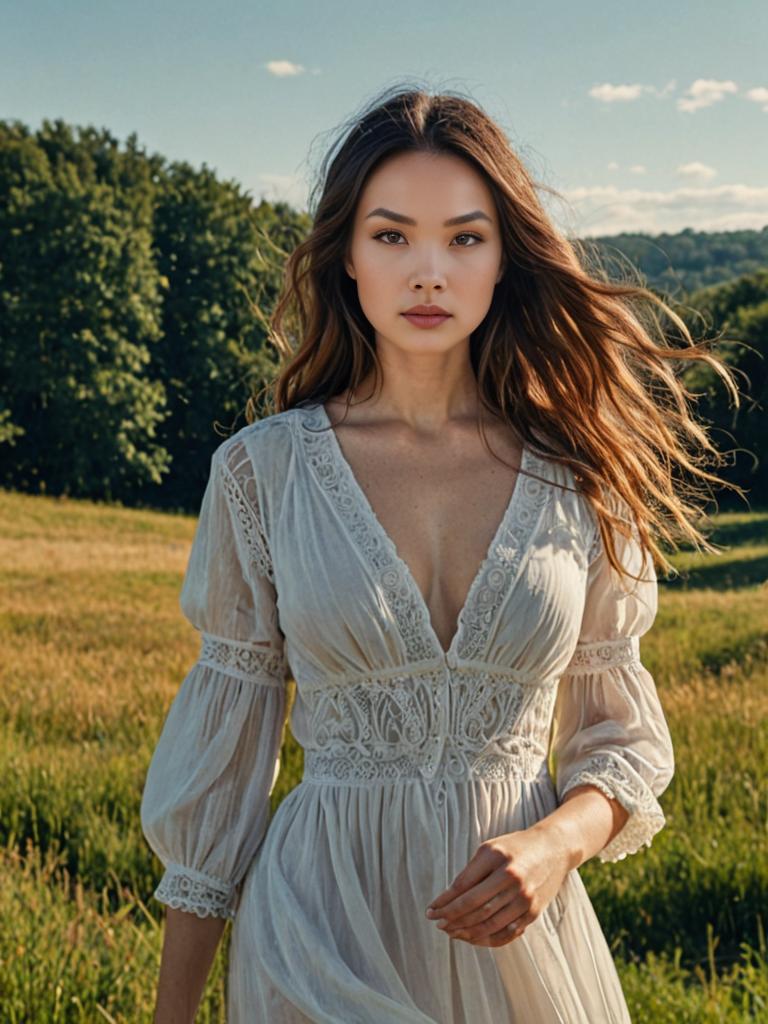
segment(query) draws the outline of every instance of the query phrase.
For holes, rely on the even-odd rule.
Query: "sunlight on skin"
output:
[[[618,801],[609,799],[594,786],[575,786],[566,794],[560,806],[532,827],[503,835],[482,843],[473,857],[448,888],[438,895],[427,908],[427,915],[452,938],[462,938],[477,945],[498,946],[518,938],[556,896],[568,873],[601,850],[623,827],[630,815]]]

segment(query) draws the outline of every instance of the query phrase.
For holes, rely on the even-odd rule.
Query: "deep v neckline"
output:
[[[407,562],[400,554],[394,541],[379,519],[366,493],[360,484],[342,448],[323,402],[318,402],[316,407],[327,430],[332,454],[363,514],[368,518],[380,541],[387,549],[393,562],[398,566],[402,577],[418,609],[435,656],[455,662],[467,618],[471,611],[488,569],[495,560],[497,550],[524,494],[523,484],[529,461],[529,450],[525,441],[521,442],[521,458],[512,493],[485,553],[475,573],[457,617],[456,627],[447,650],[443,646],[434,628],[430,611],[425,598]]]

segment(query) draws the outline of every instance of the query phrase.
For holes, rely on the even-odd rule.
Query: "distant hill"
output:
[[[768,224],[760,230],[749,229],[717,232],[696,231],[690,228],[674,234],[623,233],[611,236],[600,236],[583,240],[588,249],[596,248],[605,267],[613,278],[627,276],[623,256],[630,260],[641,272],[648,286],[677,300],[706,286],[723,283],[768,267]]]

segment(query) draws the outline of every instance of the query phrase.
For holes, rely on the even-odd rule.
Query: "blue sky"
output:
[[[123,141],[133,131],[148,151],[214,168],[221,178],[236,179],[254,198],[283,199],[305,209],[310,179],[337,127],[380,90],[404,78],[468,94],[498,120],[536,179],[562,194],[560,201],[541,194],[548,211],[562,229],[584,236],[624,231],[728,230],[768,225],[768,3],[764,0],[626,3],[598,1],[539,3],[494,0],[351,3],[340,0],[232,0],[228,2],[116,0],[0,0],[0,119],[18,119],[35,129],[47,118],[106,128]]]

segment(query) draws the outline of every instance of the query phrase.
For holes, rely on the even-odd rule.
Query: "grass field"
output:
[[[195,519],[0,491],[0,858],[0,1012],[2,1024],[65,1022],[151,1022],[161,945],[163,907],[150,897],[162,870],[140,831],[139,808],[146,769],[167,708],[198,651],[198,636],[178,610],[178,593],[195,525]],[[658,621],[643,642],[643,661],[655,677],[675,743],[676,775],[661,801],[669,822],[648,850],[611,865],[591,860],[580,869],[615,955],[635,1024],[768,1021],[768,674],[768,512],[719,515],[713,540],[729,549],[717,557],[681,552],[674,559],[687,578],[662,585]],[[224,994],[230,929],[227,925],[197,1019],[224,1022]],[[301,752],[287,730],[282,769],[271,799],[273,810],[301,777]]]

